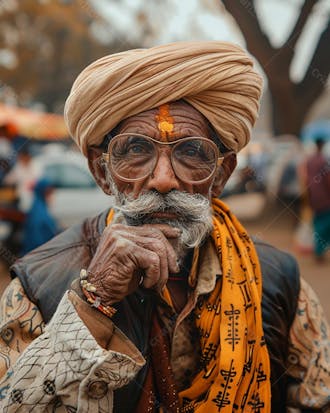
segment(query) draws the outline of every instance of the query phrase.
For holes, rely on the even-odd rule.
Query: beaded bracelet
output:
[[[93,293],[96,291],[96,287],[91,283],[90,284],[87,280],[87,276],[88,276],[86,269],[82,269],[80,273],[80,285],[83,293],[87,300],[87,301],[90,305],[98,310],[110,318],[118,311],[113,307],[111,306],[106,306],[101,303],[101,298]]]

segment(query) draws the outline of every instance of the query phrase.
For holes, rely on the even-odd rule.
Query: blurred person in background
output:
[[[0,125],[0,186],[4,185],[3,184],[3,180],[6,175],[12,166],[15,159],[15,152],[11,142],[12,138],[12,134],[10,132],[7,125]]]
[[[3,186],[3,180],[6,175],[10,169],[15,155],[15,153],[10,143],[5,139],[1,138],[1,135],[0,137],[0,185]]]
[[[23,255],[43,244],[48,241],[60,232],[60,229],[56,221],[49,211],[49,206],[52,200],[53,188],[52,184],[47,178],[42,178],[35,184],[33,191],[34,196],[33,198],[33,202],[30,209],[27,213],[23,229],[22,252]]]
[[[14,124],[10,123],[5,123],[0,125],[0,245],[3,252],[1,258],[5,268],[11,265],[17,257],[20,247],[22,223],[24,219],[24,214],[18,210],[18,203],[17,192],[14,185],[6,185],[6,178],[15,164],[17,154],[14,143],[17,136],[17,130]],[[0,277],[2,281],[6,277]],[[4,271],[0,271],[1,276]]]
[[[325,254],[330,246],[330,159],[327,159],[323,151],[326,141],[324,137],[318,137],[315,141],[316,149],[314,153],[308,157],[302,168],[303,182],[308,195],[309,204],[313,212],[313,223],[314,251],[315,257],[318,262],[325,262]]]
[[[262,87],[261,76],[254,70],[252,59],[239,46],[221,42],[183,42],[109,55],[91,64],[79,75],[66,102],[65,117],[71,135],[87,158],[95,180],[105,193],[114,195],[114,207],[71,228],[16,262],[12,268],[13,280],[1,299],[1,357],[0,407],[7,412],[23,411],[140,412],[265,412],[282,413],[291,407],[310,412],[321,412],[330,407],[329,329],[316,296],[299,274],[296,261],[289,255],[259,241],[253,242],[237,219],[218,197],[236,165],[236,154],[249,142],[251,129],[256,120]]]
[[[32,203],[33,193],[33,188],[36,182],[41,175],[41,168],[34,162],[28,146],[24,146],[18,151],[17,156],[16,163],[4,179],[4,183],[7,185],[13,185],[16,189],[18,200],[18,207],[21,212],[26,213],[30,208]]]

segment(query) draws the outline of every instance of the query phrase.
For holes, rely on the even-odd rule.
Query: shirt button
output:
[[[100,380],[98,381],[93,381],[89,383],[88,388],[88,396],[93,399],[100,399],[104,397],[107,393],[108,389],[108,386],[106,382]]]

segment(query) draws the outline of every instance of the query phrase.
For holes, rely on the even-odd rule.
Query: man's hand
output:
[[[179,271],[179,267],[177,263],[177,256],[169,240],[178,238],[181,233],[179,229],[163,224],[145,225],[138,227],[117,224],[113,224],[106,228],[102,235],[98,248],[87,270],[88,274],[88,281],[96,287],[96,293],[101,299],[102,304],[109,305],[119,301],[137,289],[143,275],[143,287],[148,288],[162,289],[167,281],[169,273],[175,273]]]

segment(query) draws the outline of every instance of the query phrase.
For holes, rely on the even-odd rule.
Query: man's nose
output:
[[[148,190],[155,190],[161,193],[167,193],[174,189],[178,190],[180,188],[180,184],[174,172],[171,162],[170,157],[165,153],[160,153],[157,163],[148,181],[147,186]]]

